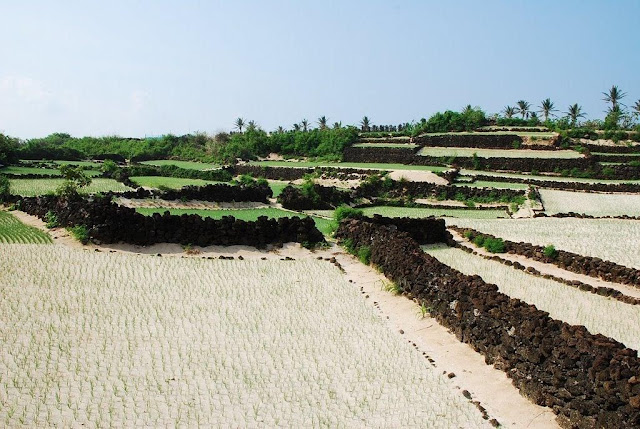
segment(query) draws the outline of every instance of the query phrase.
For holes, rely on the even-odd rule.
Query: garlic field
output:
[[[33,243],[48,244],[52,242],[51,237],[46,233],[36,228],[26,225],[21,222],[10,213],[0,210],[0,243],[20,243],[24,244]]]
[[[453,388],[452,382],[429,364],[421,354],[391,330],[362,298],[357,287],[345,281],[339,270],[327,262],[311,259],[302,261],[222,260],[190,259],[81,251],[60,246],[3,245],[0,254],[0,321],[3,346],[0,351],[0,425],[35,427],[123,426],[150,427],[182,426],[247,427],[488,427],[475,407]]]
[[[467,228],[472,228],[484,233],[491,234],[507,240],[518,242],[522,241],[541,246],[552,244],[559,249],[614,262],[632,268],[640,269],[640,239],[640,222],[635,220],[613,219],[544,218],[522,219],[461,219],[447,218],[447,224]]]
[[[595,216],[619,216],[623,215],[640,216],[640,195],[636,194],[606,194],[564,191],[545,189],[540,189],[539,191],[547,214],[567,213],[571,212]]]
[[[626,304],[611,298],[584,292],[577,288],[554,281],[535,276],[502,264],[496,261],[487,260],[479,256],[468,253],[461,249],[438,246],[426,246],[425,251],[443,263],[467,275],[480,275],[486,282],[495,284],[501,292],[513,298],[519,299],[549,313],[550,317],[574,325],[583,325],[593,334],[599,333],[614,339],[636,350],[640,350],[640,306]]]
[[[60,178],[54,178],[50,179],[10,179],[11,194],[26,196],[36,196],[56,192],[54,191],[64,183],[64,179]],[[98,178],[93,178],[91,184],[79,191],[85,193],[110,192],[108,191],[120,192],[127,191],[132,189],[119,182],[112,179]]]

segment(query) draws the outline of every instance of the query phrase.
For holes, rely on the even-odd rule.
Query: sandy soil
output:
[[[278,249],[260,250],[246,246],[212,246],[201,248],[195,247],[195,254],[189,254],[178,244],[158,244],[150,246],[138,246],[123,244],[82,246],[63,229],[48,230],[57,244],[81,248],[89,251],[120,252],[155,255],[160,254],[164,257],[191,257],[195,258],[228,256],[250,258],[281,259],[287,257],[296,259],[311,258],[335,258],[345,271],[346,278],[362,292],[363,299],[379,310],[381,317],[387,320],[388,326],[425,354],[431,364],[448,374],[454,373],[455,384],[461,393],[465,390],[486,409],[490,417],[496,419],[505,427],[540,429],[545,428],[558,428],[554,414],[549,408],[537,406],[520,395],[505,373],[486,364],[483,357],[469,346],[458,341],[454,335],[428,316],[422,317],[418,305],[404,297],[382,290],[382,285],[387,282],[386,278],[372,268],[364,265],[335,245],[328,248],[311,252],[294,243],[289,243]],[[26,224],[47,230],[41,220],[16,210],[13,214]]]
[[[443,185],[447,185],[448,181],[441,177],[430,171],[422,170],[391,170],[389,177],[394,180],[407,179],[405,180],[416,182],[426,182],[438,184]]]
[[[341,188],[349,189],[357,187],[361,184],[362,181],[357,179],[353,180],[341,180],[333,178],[314,178],[313,181],[315,183],[322,186],[333,186]],[[292,182],[292,183],[296,185],[300,185],[304,183],[304,179],[298,179]]]
[[[629,144],[633,146],[640,145],[640,143],[632,141],[624,141],[616,143],[611,140],[597,139],[599,140],[579,139],[579,142],[585,144],[589,144],[605,146],[623,147]]]
[[[506,253],[502,253],[498,257],[515,262],[518,262],[526,267],[530,267],[534,268],[543,274],[547,274],[571,281],[576,280],[594,287],[606,287],[617,290],[626,295],[640,299],[640,289],[622,284],[618,283],[609,282],[589,276],[576,273],[562,269],[553,264],[549,264],[533,260],[521,255],[517,255]],[[472,249],[482,255],[491,256],[496,256],[482,248],[477,247],[464,238],[454,230],[449,230],[452,234],[455,240],[464,246]]]

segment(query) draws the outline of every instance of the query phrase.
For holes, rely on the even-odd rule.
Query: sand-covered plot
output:
[[[3,346],[0,350],[0,421],[3,426],[58,427],[84,426],[139,427],[193,426],[234,427],[482,427],[488,425],[476,410],[437,369],[432,368],[417,350],[391,331],[333,265],[322,261],[205,260],[87,252],[55,246],[5,245],[0,253],[0,322]]]
[[[640,306],[623,303],[614,299],[582,291],[576,288],[551,280],[531,275],[496,261],[487,260],[479,256],[468,253],[460,249],[438,246],[426,246],[425,251],[447,265],[467,275],[480,275],[486,282],[496,284],[500,291],[510,297],[519,299],[549,313],[550,317],[574,325],[583,325],[593,334],[599,333],[614,339],[636,350],[640,350]]]
[[[634,194],[606,194],[564,191],[545,189],[540,189],[540,194],[545,208],[545,212],[549,214],[566,213],[572,212],[594,216],[619,216],[623,215],[640,216],[640,195]]]
[[[447,224],[467,228],[472,228],[484,233],[491,234],[510,241],[530,243],[541,246],[552,244],[558,249],[586,256],[596,257],[632,268],[640,269],[640,246],[636,245],[640,240],[640,222],[636,220],[612,219],[545,218],[521,219],[461,219],[447,218]]]

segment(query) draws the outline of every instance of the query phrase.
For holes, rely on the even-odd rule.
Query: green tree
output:
[[[616,86],[618,85],[612,85],[608,92],[603,92],[604,97],[603,100],[604,101],[611,104],[609,112],[615,112],[619,108],[620,104],[620,100],[627,95]]]
[[[6,200],[10,195],[10,182],[8,178],[6,176],[0,175],[0,203],[6,201]]]
[[[0,132],[0,164],[5,165],[17,161],[17,153],[19,145],[18,140],[5,135]]]
[[[62,185],[56,190],[56,194],[62,196],[73,196],[77,195],[79,189],[87,187],[91,182],[91,178],[85,174],[81,167],[73,167],[69,165],[62,165],[59,169],[63,178],[65,179]]]
[[[370,131],[370,121],[368,117],[366,116],[364,116],[361,121],[360,123],[361,127],[362,132],[366,132]]]
[[[631,108],[633,112],[633,114],[636,118],[640,118],[640,100],[639,100],[635,102],[635,103]]]
[[[550,115],[551,116],[553,111],[557,111],[557,108],[556,110],[553,102],[552,102],[550,98],[546,98],[546,99],[542,101],[540,106],[539,107],[539,112],[542,113],[545,123],[548,119]]]
[[[307,132],[309,128],[309,121],[307,119],[303,119],[300,124],[301,124],[302,130],[303,132]]]
[[[503,112],[506,118],[510,119],[511,118],[517,113],[517,109],[515,107],[506,105],[503,111]]]
[[[570,118],[572,127],[575,127],[576,124],[578,119],[584,117],[585,115],[586,114],[582,112],[582,107],[576,103],[574,104],[569,106],[568,110],[569,111],[565,112],[569,118]]]
[[[326,117],[324,116],[320,116],[322,117],[318,118],[318,124],[320,129],[323,130],[327,129],[327,123],[328,121]]]
[[[240,117],[236,119],[235,123],[235,127],[241,134],[245,124],[245,122],[243,118]]]
[[[522,119],[528,118],[529,117],[530,105],[531,104],[524,100],[519,100],[517,103],[517,113],[521,114],[522,115]]]

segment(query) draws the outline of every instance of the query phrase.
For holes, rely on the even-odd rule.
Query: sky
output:
[[[332,123],[355,124],[366,114],[374,124],[393,124],[426,118],[437,111],[462,109],[467,104],[478,106],[493,114],[523,98],[536,107],[549,96],[562,114],[573,103],[581,104],[589,119],[602,118],[606,107],[601,94],[615,84],[628,94],[622,101],[629,105],[640,99],[640,0],[484,1],[348,1],[241,1],[140,1],[17,1],[0,0],[0,132],[25,139],[61,132],[82,136],[116,135],[137,137],[231,130],[236,118],[252,119],[264,129],[288,128],[305,118],[314,124],[322,114]]]

